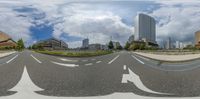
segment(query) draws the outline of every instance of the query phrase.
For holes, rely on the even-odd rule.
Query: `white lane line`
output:
[[[95,60],[97,59],[90,59],[94,61]]]
[[[51,60],[52,63],[63,66],[70,67],[78,67],[80,65],[72,64],[68,64],[60,63],[52,61]]]
[[[127,66],[125,65],[124,64],[123,69],[126,70]]]
[[[158,94],[166,94],[171,95],[173,94],[165,93],[157,92],[150,89],[145,86],[138,75],[133,72],[133,71],[128,68],[129,74],[124,74],[123,76],[121,84],[122,83],[128,83],[128,81],[133,82],[137,88],[138,88],[146,92]]]
[[[118,55],[107,64],[109,64],[113,63],[120,55]]]
[[[35,57],[31,54],[31,57],[37,61],[37,62],[41,64],[42,62]]]
[[[89,61],[87,60],[81,60],[84,62]]]
[[[150,61],[150,59],[143,57],[139,55],[136,55],[139,57],[147,61]]]
[[[142,64],[146,64],[144,62],[135,57],[136,56],[131,55],[131,56]]]
[[[95,63],[101,63],[103,61],[98,61]]]
[[[89,66],[93,65],[93,63],[89,63],[84,65]]]
[[[6,62],[6,63],[10,63],[12,61],[19,56],[17,55],[15,56]]]
[[[79,60],[73,60],[61,58],[59,58],[60,60],[68,62],[77,62]]]

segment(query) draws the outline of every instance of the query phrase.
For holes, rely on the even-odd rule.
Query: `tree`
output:
[[[116,50],[117,49],[118,50],[122,50],[123,48],[121,45],[117,46]]]
[[[114,47],[113,43],[114,42],[110,41],[108,47],[109,49],[113,49]]]
[[[126,44],[124,48],[124,49],[128,50],[131,44],[128,42],[126,42]]]
[[[23,39],[19,39],[17,42],[17,50],[21,51],[22,50],[25,48],[24,44]]]
[[[129,50],[135,50],[139,49],[140,45],[136,43],[134,43],[130,45]]]
[[[144,50],[146,46],[144,45],[146,44],[140,44],[139,47],[140,50]]]

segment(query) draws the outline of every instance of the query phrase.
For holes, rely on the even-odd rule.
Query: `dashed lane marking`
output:
[[[125,65],[124,64],[123,69],[126,70],[127,66]]]
[[[103,61],[98,61],[95,63],[101,63]]]
[[[6,62],[6,63],[10,63],[12,61],[19,56],[17,55],[15,56]]]
[[[61,58],[59,58],[60,60],[68,62],[78,62],[78,60],[73,60]]]
[[[87,62],[89,60],[82,60],[83,62]]]
[[[132,57],[142,64],[146,64],[144,62],[135,57],[136,56],[131,55]]]
[[[60,63],[52,61],[51,60],[52,63],[63,66],[70,67],[78,67],[80,65],[72,64],[68,64]]]
[[[42,62],[35,57],[31,54],[31,57],[37,61],[37,62],[41,64]]]
[[[89,64],[84,64],[87,66],[93,65],[93,63],[87,63]]]
[[[107,64],[109,64],[113,63],[120,55],[118,55]]]

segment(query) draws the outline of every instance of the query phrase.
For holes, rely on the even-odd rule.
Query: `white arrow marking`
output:
[[[140,79],[140,77],[128,68],[129,74],[124,74],[122,79],[122,83],[128,83],[128,81],[133,82],[136,86],[138,88],[146,92],[158,94],[165,94],[172,95],[168,93],[162,93],[154,91],[146,87]]]
[[[109,64],[113,63],[120,55],[118,55],[107,64]]]
[[[60,60],[68,62],[77,62],[79,60],[73,60],[61,58],[59,58]]]
[[[72,64],[68,64],[60,63],[52,61],[51,60],[52,63],[63,66],[70,67],[78,67],[80,65]]]
[[[6,63],[10,63],[12,61],[19,56],[17,55],[13,57],[13,58],[6,62]]]
[[[25,68],[24,68],[22,76],[20,80],[16,86],[9,90],[10,91],[17,91],[17,93],[13,95],[5,97],[3,98],[6,99],[25,99],[31,97],[33,97],[37,95],[34,91],[40,91],[44,90],[40,88],[34,84],[30,78],[26,68],[26,65]]]

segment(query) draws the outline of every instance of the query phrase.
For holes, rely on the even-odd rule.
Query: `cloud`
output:
[[[194,2],[196,1],[190,2],[170,2],[164,1],[166,2],[160,1],[162,2],[158,2],[162,6],[156,10],[149,14],[156,18],[157,22],[157,37],[158,41],[160,41],[167,38],[167,37],[171,37],[175,40],[181,41],[184,42],[193,42],[194,38],[194,32],[198,30],[200,30],[200,11],[199,6],[200,8],[200,2]]]
[[[62,18],[61,22],[55,23],[54,26],[54,30],[53,35],[58,38],[64,33],[68,34],[70,36],[74,36],[82,38],[86,38],[88,37],[92,43],[100,43],[104,44],[108,43],[112,35],[113,40],[118,41],[120,41],[123,45],[129,36],[133,33],[133,27],[131,27],[122,22],[122,18],[117,15],[116,15],[109,11],[105,11],[97,9],[93,10],[94,9],[90,8],[90,5],[80,4],[71,4],[73,5],[68,5],[64,7],[66,8],[60,9],[60,14],[62,14],[61,18]],[[81,44],[80,42],[79,47]]]

